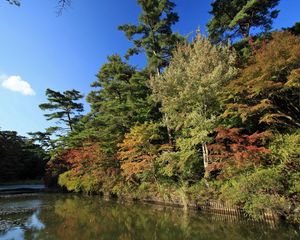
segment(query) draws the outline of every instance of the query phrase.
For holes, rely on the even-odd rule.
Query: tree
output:
[[[294,24],[295,25],[289,28],[283,30],[287,30],[296,35],[300,35],[300,22],[297,22]]]
[[[48,161],[47,155],[39,145],[34,144],[26,138],[18,135],[16,131],[0,131],[0,181],[11,181],[29,179],[37,179],[42,177],[44,173],[44,169],[47,159]]]
[[[61,15],[63,11],[69,7],[70,7],[71,3],[71,0],[58,0],[57,10],[57,14],[60,15]],[[13,5],[20,6],[21,4],[21,0],[5,0],[8,2]]]
[[[68,90],[63,92],[63,93],[49,89],[46,90],[46,95],[48,99],[48,102],[39,105],[40,108],[45,111],[50,111],[51,113],[44,114],[45,117],[47,117],[47,120],[58,119],[60,122],[65,123],[70,131],[74,131],[74,126],[78,121],[81,117],[80,113],[84,111],[82,103],[78,103],[77,101],[83,98],[79,91],[75,90]]]
[[[62,12],[71,6],[71,1],[73,0],[58,0],[57,10],[57,14],[60,15],[62,14]]]
[[[70,191],[92,193],[100,192],[101,190],[110,191],[110,187],[104,187],[105,185],[109,185],[113,183],[113,176],[114,178],[119,171],[115,168],[110,167],[107,163],[107,156],[103,152],[97,143],[94,144],[86,144],[85,146],[78,148],[69,149],[63,152],[59,157],[68,167],[68,171],[66,171],[59,175],[58,182],[61,186],[64,186]]]
[[[249,66],[242,70],[238,78],[230,82],[224,90],[224,100],[226,109],[223,115],[223,119],[230,119],[234,120],[234,124],[241,122],[239,127],[245,127],[251,132],[258,130],[263,131],[268,129],[282,131],[300,127],[300,111],[299,107],[300,101],[300,95],[299,91],[300,87],[300,37],[292,34],[287,32],[274,32],[272,35],[272,40],[252,57]],[[230,123],[228,127],[232,127]]]
[[[52,134],[56,131],[56,127],[55,129],[51,128],[49,128],[44,132],[39,131],[35,132],[30,132],[27,134],[31,137],[30,139],[31,141],[36,142],[46,151],[48,151],[54,149],[55,147],[54,141],[52,140],[51,139]]]
[[[91,112],[88,117],[87,129],[94,137],[96,139],[101,142],[103,150],[112,154],[116,153],[118,143],[122,141],[125,133],[128,132],[131,127],[138,123],[142,123],[153,118],[155,118],[156,106],[149,98],[151,92],[147,84],[148,80],[143,72],[138,72],[131,66],[123,61],[119,55],[113,55],[108,58],[108,62],[102,66],[97,76],[98,80],[90,85],[96,89],[89,94],[87,99],[91,106]]]
[[[122,143],[118,144],[119,148],[117,155],[119,161],[122,174],[127,181],[138,183],[141,181],[156,181],[156,165],[155,161],[158,156],[162,151],[170,148],[170,145],[166,144],[167,137],[165,129],[157,123],[151,123],[147,122],[145,123],[131,128],[130,132],[126,134],[124,139]]]
[[[13,5],[20,6],[20,1],[18,0],[6,0],[7,2]]]
[[[163,74],[152,78],[151,85],[155,99],[162,104],[161,110],[165,116],[165,124],[170,128],[175,130],[175,135],[177,135],[176,144],[182,153],[185,165],[190,161],[194,162],[200,152],[199,146],[202,146],[202,151],[204,167],[206,168],[208,163],[208,155],[206,142],[208,141],[208,134],[214,129],[215,119],[219,105],[217,96],[225,84],[236,75],[236,68],[234,67],[235,59],[235,54],[228,46],[213,46],[207,38],[200,38],[199,40],[190,45],[185,44],[177,49],[168,68],[166,68]],[[193,170],[194,163],[190,169]]]
[[[216,0],[211,4],[212,8],[210,12],[213,16],[207,25],[210,39],[215,42],[219,42],[225,40],[226,42],[228,38],[236,37],[241,35],[245,38],[248,38],[250,33],[251,28],[255,28],[257,27],[262,28],[265,32],[271,29],[273,19],[277,17],[279,11],[274,9],[278,4],[280,0]]]
[[[171,28],[179,19],[178,15],[173,11],[175,4],[169,0],[137,0],[142,9],[142,13],[139,18],[139,24],[137,25],[127,24],[119,26],[120,30],[124,31],[128,39],[134,43],[134,47],[129,49],[126,56],[127,57],[137,54],[144,51],[148,59],[148,65],[150,72],[159,74],[163,68],[167,66],[172,55],[172,51],[176,48],[177,44],[184,39],[178,35],[173,33]]]
[[[271,132],[266,131],[261,133],[257,132],[249,135],[242,129],[237,128],[233,128],[227,129],[223,127],[219,127],[215,129],[215,135],[213,143],[209,144],[208,148],[210,153],[210,162],[208,166],[208,172],[222,171],[218,173],[218,178],[229,178],[233,177],[231,172],[231,174],[226,173],[226,168],[231,167],[242,169],[249,167],[267,165],[263,160],[266,159],[267,154],[271,153],[271,151],[265,147],[267,140],[271,138],[272,135]]]

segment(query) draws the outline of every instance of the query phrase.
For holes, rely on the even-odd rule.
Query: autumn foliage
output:
[[[118,171],[117,169],[110,160],[103,152],[98,144],[94,143],[91,143],[81,147],[68,149],[66,150],[49,162],[48,169],[52,171],[50,175],[58,177],[58,182],[61,186],[65,186],[68,190],[75,191],[85,191],[89,192],[97,186],[97,188],[101,188],[103,181],[108,181],[104,179],[110,178],[113,179],[117,175]]]
[[[300,127],[299,91],[300,87],[300,38],[288,32],[274,32],[272,35],[272,40],[264,47],[259,50],[252,58],[249,65],[241,71],[240,76],[236,79],[230,82],[228,86],[225,102],[227,102],[226,109],[222,117],[227,118],[237,116],[242,119],[245,125],[254,129],[260,128],[261,129],[271,128],[280,130],[287,129],[289,126]]]
[[[161,129],[159,124],[151,123],[145,123],[145,124],[137,126],[131,129],[131,132],[125,135],[125,138],[123,142],[119,144],[119,150],[117,154],[117,157],[121,164],[121,168],[122,174],[126,180],[131,181],[138,181],[142,176],[140,175],[149,175],[152,180],[155,176],[155,160],[156,158],[162,150],[166,150],[170,148],[169,144],[164,144],[164,137],[161,133]]]
[[[48,165],[52,175],[58,177],[58,183],[70,191],[92,193],[102,193],[121,197],[142,198],[146,197],[169,196],[173,201],[177,196],[184,201],[204,201],[227,201],[242,208],[252,217],[260,217],[260,209],[270,208],[276,211],[281,208],[279,214],[293,217],[292,222],[300,222],[297,205],[300,189],[298,168],[299,158],[298,150],[300,117],[299,106],[300,94],[299,90],[300,68],[300,38],[288,32],[274,32],[268,43],[255,51],[250,59],[238,69],[235,61],[236,55],[232,48],[216,46],[204,38],[180,48],[164,72],[147,80],[143,72],[144,83],[150,97],[139,99],[143,94],[143,86],[137,91],[132,87],[140,84],[134,69],[129,69],[134,77],[127,81],[123,74],[124,63],[119,58],[104,66],[104,74],[108,70],[113,75],[101,75],[98,83],[101,88],[99,94],[92,95],[95,111],[84,119],[80,126],[81,140],[71,144],[72,137],[52,159]],[[119,87],[115,95],[113,91],[116,83]],[[138,93],[138,98],[131,98]]]
[[[261,165],[265,155],[271,153],[271,151],[265,147],[264,147],[266,140],[270,138],[272,134],[269,132],[256,132],[250,135],[244,134],[242,129],[238,128],[232,128],[228,129],[220,127],[215,130],[216,131],[216,135],[214,139],[214,143],[210,144],[208,147],[210,154],[210,163],[207,170],[210,172],[228,167],[233,165],[239,168],[244,167],[251,165]]]

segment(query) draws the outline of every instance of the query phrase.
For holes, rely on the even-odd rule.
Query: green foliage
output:
[[[58,129],[55,127],[49,127],[51,128],[47,128],[45,132],[38,131],[36,132],[29,132],[28,135],[30,136],[30,140],[34,142],[34,143],[38,143],[45,151],[49,151],[54,149],[55,147],[55,141],[51,139],[52,134]]]
[[[169,0],[137,0],[142,9],[142,13],[139,18],[139,24],[137,25],[127,24],[119,26],[120,30],[124,31],[128,39],[134,43],[134,47],[129,49],[126,56],[127,57],[144,51],[148,59],[148,66],[151,73],[160,73],[161,70],[168,65],[173,51],[179,42],[183,41],[183,38],[178,35],[173,33],[171,28],[179,19],[178,15],[173,11],[175,4]]]
[[[296,222],[300,220],[299,210],[296,203],[300,199],[295,200],[294,196],[291,196],[290,192],[294,190],[294,181],[290,182],[288,176],[284,175],[281,166],[273,167],[266,169],[259,169],[248,175],[243,175],[227,182],[223,187],[222,185],[220,199],[232,205],[237,205],[242,207],[246,212],[250,216],[256,219],[263,219],[263,211],[272,211],[278,214],[278,215],[292,218]],[[299,178],[296,180],[299,185]]]
[[[10,181],[32,179],[41,179],[44,174],[45,165],[48,159],[48,155],[44,151],[39,145],[34,144],[28,139],[24,137],[17,135],[17,132],[11,131],[0,131],[0,181]]]
[[[100,185],[99,187],[99,180],[93,175],[89,174],[85,174],[81,176],[74,176],[70,170],[59,175],[58,182],[59,186],[65,186],[68,191],[73,192],[84,192],[88,194],[90,194],[97,193],[101,187]]]
[[[278,134],[275,136],[270,144],[269,148],[272,152],[272,158],[274,161],[278,161],[281,163],[286,163],[292,160],[292,159],[299,158],[300,152],[300,131],[298,130],[293,133],[289,134]]]
[[[156,105],[149,100],[150,90],[147,85],[147,78],[143,72],[138,72],[130,65],[122,61],[121,57],[117,55],[113,55],[107,58],[109,62],[102,66],[97,76],[98,80],[91,85],[97,89],[89,94],[87,99],[90,104],[92,109],[90,114],[88,116],[88,121],[86,127],[94,137],[101,142],[103,150],[110,154],[114,154],[117,149],[117,143],[121,142],[126,132],[129,132],[130,127],[131,127],[138,123],[142,123],[156,117],[155,111]]]
[[[180,46],[174,54],[170,65],[161,76],[154,77],[151,81],[151,85],[155,99],[163,104],[161,110],[165,115],[165,123],[171,128],[177,130],[181,129],[185,125],[197,125],[201,122],[205,121],[209,124],[218,109],[218,105],[217,96],[222,86],[235,76],[236,70],[234,66],[235,60],[235,54],[231,51],[229,47],[223,46],[213,46],[207,39],[203,38],[191,45],[186,45]]]
[[[137,25],[126,24],[119,27],[133,44],[125,57],[144,52],[148,61],[145,69],[137,70],[117,54],[109,56],[107,62],[100,69],[87,99],[91,106],[91,111],[83,117],[79,114],[84,110],[78,101],[83,97],[77,90],[66,91],[62,93],[47,89],[48,102],[40,105],[41,109],[52,111],[44,115],[50,120],[57,119],[66,124],[70,129],[53,143],[49,135],[58,127],[48,129],[44,132],[31,133],[32,141],[39,142],[42,148],[51,152],[52,157],[47,166],[47,176],[50,183],[57,183],[69,191],[112,195],[122,198],[157,200],[183,204],[186,208],[189,204],[206,204],[211,201],[222,201],[242,208],[250,216],[256,219],[262,219],[264,211],[273,211],[293,222],[299,222],[300,182],[299,84],[300,64],[300,39],[297,35],[298,24],[284,32],[276,32],[249,37],[251,30],[258,27],[268,32],[278,11],[274,9],[280,0],[217,0],[212,3],[212,20],[208,23],[210,40],[200,36],[190,43],[185,43],[182,37],[172,32],[172,26],[179,20],[174,10],[175,4],[169,0],[137,0],[143,11]],[[244,39],[231,45],[214,44],[243,34]]]
[[[45,118],[46,116],[48,121],[49,120],[57,119],[58,121],[67,125],[70,131],[74,131],[74,126],[78,121],[81,117],[80,113],[83,112],[83,104],[76,102],[84,97],[76,90],[68,90],[63,92],[63,93],[49,89],[47,89],[46,94],[48,102],[39,105],[40,109],[46,111],[52,112],[44,114]]]
[[[209,201],[213,201],[217,200],[220,193],[220,188],[222,184],[222,182],[218,181],[209,181],[206,179],[202,179],[188,188],[187,193],[188,194],[190,199],[200,206],[206,205]]]
[[[267,31],[271,29],[273,19],[276,18],[279,12],[278,10],[273,10],[278,4],[280,0],[215,0],[211,5],[213,9],[209,12],[213,16],[207,25],[210,39],[214,41],[214,42],[227,41],[228,38],[232,38],[241,35],[245,38],[248,38],[251,28],[261,28]]]
[[[209,140],[208,136],[215,126],[216,115],[218,114],[218,96],[221,89],[226,83],[236,75],[236,70],[234,66],[235,60],[235,53],[229,47],[223,46],[214,46],[206,38],[202,38],[190,45],[183,45],[179,47],[175,53],[169,66],[162,75],[153,77],[150,83],[153,90],[154,98],[162,104],[161,110],[164,115],[164,121],[167,127],[174,130],[176,135],[176,141],[177,153],[167,153],[162,155],[161,161],[170,165],[165,167],[168,176],[176,168],[180,169],[193,178],[202,174],[199,167],[194,166],[201,166],[201,160],[199,147]],[[173,162],[170,158],[174,158]]]

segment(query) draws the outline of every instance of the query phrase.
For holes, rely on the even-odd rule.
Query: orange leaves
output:
[[[84,172],[92,169],[102,161],[105,157],[103,153],[102,153],[98,144],[93,144],[91,145],[85,146],[77,148],[71,149],[66,150],[61,156],[61,159],[71,167],[72,171],[72,175],[79,175],[84,173]]]
[[[123,142],[119,144],[119,150],[117,154],[117,157],[121,164],[121,168],[122,174],[126,180],[132,181],[136,181],[140,178],[139,175],[142,174],[149,174],[154,176],[154,162],[159,153],[163,150],[169,149],[167,145],[163,143],[164,139],[159,124],[151,123],[145,123],[145,124],[133,127],[130,133],[126,134]]]
[[[73,166],[75,166],[80,164],[83,162],[88,161],[92,162],[97,160],[102,154],[98,145],[97,144],[93,144],[93,145],[70,149],[65,152],[62,156],[62,157],[65,161],[66,162]]]
[[[244,134],[242,133],[242,129],[236,128],[227,129],[220,127],[216,129],[216,135],[214,143],[208,146],[210,153],[211,163],[208,169],[211,171],[224,168],[228,164],[233,164],[239,167],[243,167],[247,165],[256,165],[260,164],[262,159],[264,155],[270,153],[271,151],[263,146],[266,140],[271,137],[271,133],[266,131],[267,132],[256,132],[250,135]]]
[[[101,150],[100,146],[96,143],[91,143],[93,144],[88,144],[82,147],[68,149],[63,152],[50,161],[48,165],[48,172],[54,175],[58,175],[69,170],[70,176],[74,177],[83,175],[87,173],[99,177],[103,175],[116,175],[116,170],[111,166],[109,166],[109,160],[105,154]]]
[[[276,128],[280,130],[292,126],[300,127],[300,122],[299,100],[300,78],[300,37],[292,34],[286,31],[280,32],[273,32],[272,39],[267,45],[256,52],[248,66],[241,70],[240,76],[228,84],[227,89],[229,93],[225,100],[227,109],[223,117],[235,116],[237,114],[244,124],[249,124],[250,122],[254,129]]]

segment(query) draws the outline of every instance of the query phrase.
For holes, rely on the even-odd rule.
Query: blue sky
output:
[[[117,30],[117,26],[126,23],[136,23],[140,10],[135,0],[73,0],[72,7],[58,17],[55,12],[56,0],[22,0],[21,8],[9,5],[5,0],[0,0],[0,29],[1,33],[0,44],[0,129],[5,130],[15,130],[24,136],[27,132],[42,130],[50,125],[37,105],[47,100],[44,95],[46,88],[62,91],[74,88],[87,95],[90,90],[90,83],[95,80],[95,75],[108,56],[114,53],[124,54],[131,45],[125,37],[123,33]],[[210,19],[208,12],[210,8],[210,0],[176,0],[176,10],[180,17],[180,22],[174,26],[174,30],[182,34],[193,34],[199,24],[204,31],[206,22]],[[277,29],[293,25],[296,21],[300,21],[300,0],[281,0],[279,17],[274,21],[274,28]],[[141,67],[144,61],[139,57],[135,57],[129,62]],[[21,85],[18,92],[9,90],[17,87]],[[87,110],[89,105],[85,104]]]

